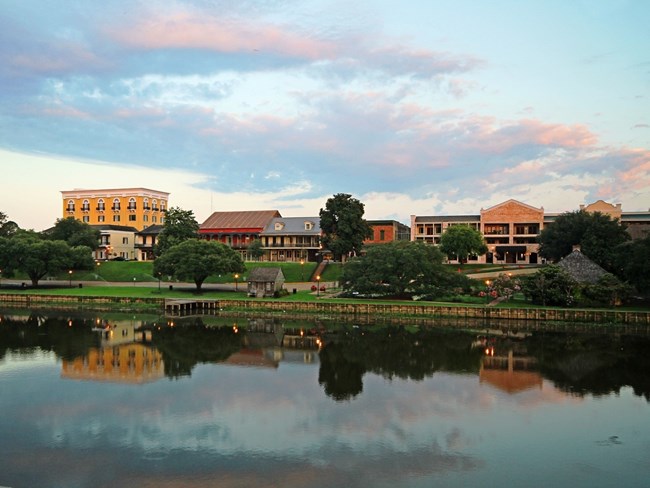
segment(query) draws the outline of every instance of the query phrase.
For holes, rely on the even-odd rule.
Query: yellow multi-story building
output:
[[[62,212],[63,218],[73,217],[90,225],[116,225],[134,227],[138,232],[151,225],[163,224],[165,213],[168,207],[168,201],[169,193],[143,188],[126,188],[122,189],[78,189],[67,191],[61,191],[63,200],[63,207]]]

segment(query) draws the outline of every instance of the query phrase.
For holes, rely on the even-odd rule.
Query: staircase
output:
[[[323,277],[322,276],[323,273],[327,266],[328,262],[326,261],[321,261],[314,271],[310,277],[309,281],[316,281],[316,277],[319,276]]]

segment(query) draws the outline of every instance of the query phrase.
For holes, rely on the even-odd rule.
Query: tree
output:
[[[155,255],[160,256],[170,248],[186,240],[197,238],[198,235],[199,225],[194,216],[193,211],[189,210],[184,210],[178,207],[171,207],[166,211],[164,224],[163,228],[158,237],[157,243],[155,247]]]
[[[160,274],[174,277],[183,281],[191,281],[196,284],[197,290],[201,290],[202,284],[209,275],[244,272],[245,268],[240,256],[236,251],[222,243],[195,238],[186,240],[169,248],[159,257],[154,262],[154,275]]]
[[[365,205],[348,194],[339,193],[328,199],[325,208],[320,208],[320,224],[323,235],[323,246],[333,253],[335,259],[339,260],[344,256],[355,255],[359,252],[365,239],[372,236],[372,229],[363,218]]]
[[[440,240],[440,250],[449,257],[456,256],[461,263],[466,262],[469,255],[480,255],[485,254],[488,250],[482,234],[477,230],[465,225],[454,225],[447,228],[443,233]]]
[[[442,264],[444,258],[439,249],[421,242],[395,241],[389,243],[368,247],[366,255],[351,259],[343,269],[342,279],[344,290],[349,294],[358,294],[370,296],[439,296],[448,293],[455,287],[467,286],[467,276],[455,273]]]
[[[9,237],[15,234],[19,229],[18,225],[14,222],[8,220],[8,216],[4,213],[0,211],[0,237]]]
[[[634,286],[639,293],[646,293],[650,292],[650,234],[645,237],[622,244],[617,249],[617,268],[619,277]]]
[[[616,255],[615,248],[629,240],[629,235],[617,219],[613,219],[608,215],[597,212],[592,213],[583,210],[561,214],[552,223],[543,229],[539,237],[540,247],[539,252],[541,256],[553,261],[558,261],[572,252],[574,245],[579,245],[582,253],[606,270],[612,272],[616,272]]]
[[[260,239],[254,239],[249,243],[248,248],[248,253],[253,260],[258,261],[260,257],[264,254],[262,247],[262,243]]]
[[[57,219],[53,228],[45,232],[48,239],[64,241],[73,247],[78,246],[85,246],[91,249],[91,252],[99,247],[100,231],[92,227],[88,224],[72,217],[62,219]]]
[[[27,234],[26,235],[9,239],[0,239],[0,260],[9,272],[21,271],[28,275],[34,287],[38,286],[39,281],[47,275],[53,275],[72,269],[92,269],[94,265],[90,248],[83,246],[73,248],[63,241],[47,240]]]
[[[558,266],[550,265],[541,269],[533,275],[529,275],[522,278],[522,291],[526,297],[531,299],[534,303],[546,306],[546,305],[569,306],[573,304],[575,300],[575,295],[578,285],[565,270]]]

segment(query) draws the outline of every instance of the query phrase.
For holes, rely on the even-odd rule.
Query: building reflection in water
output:
[[[61,377],[69,379],[140,384],[155,381],[164,377],[164,365],[162,354],[155,348],[147,343],[151,340],[151,331],[136,330],[136,322],[127,320],[108,322],[97,318],[93,330],[100,334],[100,347],[90,348],[84,356],[77,357],[71,361],[63,359]]]
[[[541,389],[543,384],[543,378],[538,369],[538,362],[535,357],[529,356],[524,342],[514,342],[509,337],[505,342],[495,338],[479,338],[473,345],[483,347],[485,354],[482,358],[479,373],[479,382],[489,384],[510,394],[515,394],[527,390],[535,388]],[[517,337],[513,339],[521,339],[524,337]]]

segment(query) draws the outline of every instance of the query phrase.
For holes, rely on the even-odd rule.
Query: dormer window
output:
[[[68,200],[66,210],[69,212],[74,212],[75,210],[75,204],[74,200]]]
[[[312,230],[314,226],[314,223],[309,221],[305,221],[304,224],[304,229],[307,230]]]
[[[136,202],[135,198],[130,198],[129,200],[127,209],[130,210],[136,210]]]
[[[81,210],[85,212],[88,212],[90,209],[90,204],[88,200],[83,200]]]
[[[279,231],[283,229],[284,227],[284,223],[282,222],[276,222],[274,228],[277,231]]]

